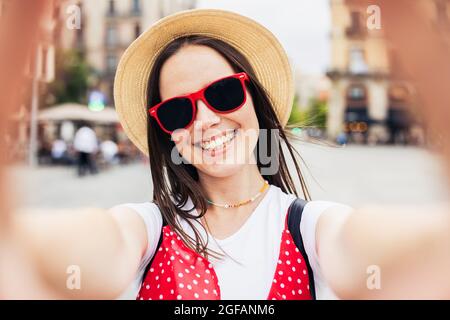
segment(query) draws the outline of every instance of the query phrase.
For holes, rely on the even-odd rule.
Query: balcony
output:
[[[346,70],[335,68],[330,68],[325,74],[332,80],[348,79],[353,80],[358,80],[369,79],[380,80],[389,78],[389,73],[381,70],[370,69],[365,73],[354,73],[347,69]]]
[[[368,33],[366,28],[364,28],[358,24],[356,25],[352,25],[346,28],[345,33],[348,38],[353,38],[353,39],[357,38],[359,39],[364,38],[366,37]]]
[[[358,39],[366,37],[368,33],[364,22],[363,15],[362,13],[358,11],[353,11],[355,12],[351,12],[351,25],[346,28],[345,33],[348,38],[358,38]]]
[[[131,7],[127,10],[123,11],[117,11],[113,2],[110,2],[110,4],[107,11],[106,10],[105,16],[110,19],[126,19],[136,17],[141,17],[142,15],[142,9],[139,3],[133,3]]]

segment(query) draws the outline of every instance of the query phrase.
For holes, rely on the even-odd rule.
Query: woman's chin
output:
[[[197,166],[196,167],[198,171],[199,175],[210,176],[210,177],[219,178],[223,178],[227,177],[232,176],[241,172],[245,165],[244,164],[228,163],[215,163],[217,164],[212,164]]]

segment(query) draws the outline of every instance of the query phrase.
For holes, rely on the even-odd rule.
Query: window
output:
[[[365,89],[360,85],[351,85],[348,91],[348,98],[352,100],[361,100],[365,98]]]
[[[361,36],[365,34],[365,29],[363,23],[363,16],[361,12],[355,10],[350,13],[350,26],[347,28],[346,33],[349,36]]]
[[[407,100],[409,93],[407,88],[403,85],[393,85],[389,90],[389,95],[390,99],[394,101],[401,102]]]
[[[389,101],[389,107],[397,109],[398,108],[402,108],[406,107],[411,103],[411,99],[412,97],[410,93],[410,90],[407,85],[401,84],[392,84],[389,89],[388,93]]]
[[[135,14],[140,14],[141,10],[140,5],[140,0],[132,0],[132,13]]]
[[[84,35],[83,30],[84,32],[84,27],[83,22],[84,20],[81,16],[80,23],[80,28],[76,29],[75,42],[75,44],[77,48],[81,48],[83,47]],[[80,9],[80,12],[83,12],[82,2],[78,2],[77,5]]]
[[[352,84],[348,87],[347,92],[347,106],[350,107],[362,108],[367,107],[367,91],[365,85],[361,84]]]
[[[141,33],[141,27],[139,23],[136,23],[134,30],[135,32],[135,38],[137,38]]]
[[[109,73],[113,73],[115,70],[117,66],[117,57],[115,54],[111,53],[110,52],[107,56],[106,66]]]
[[[113,92],[114,94],[114,82],[112,81],[110,81],[108,88],[108,92],[106,98],[107,99],[106,102],[108,105],[113,105],[114,103]]]
[[[355,83],[349,85],[346,95],[346,108],[344,117],[350,131],[358,131],[363,132],[367,129],[367,125],[370,121],[370,118],[368,114],[367,103],[367,90],[364,84]]]
[[[106,36],[106,44],[109,46],[115,46],[117,43],[117,31],[115,26],[111,25],[109,25],[108,27],[107,25]]]
[[[366,73],[368,72],[368,68],[367,64],[365,60],[365,56],[364,52],[361,48],[355,47],[350,50],[349,57],[349,69],[351,73],[358,74]]]
[[[115,15],[115,0],[111,0],[109,1],[109,5],[108,14],[111,15]]]
[[[351,12],[351,28],[354,30],[360,30],[361,28],[361,15],[359,11],[355,11]]]

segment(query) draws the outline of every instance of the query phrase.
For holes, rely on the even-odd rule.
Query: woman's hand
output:
[[[400,206],[395,207],[367,206],[355,210],[349,216],[332,208],[322,214],[317,224],[316,235],[317,250],[322,271],[329,284],[339,297],[349,299],[448,299],[450,295],[450,233],[450,208],[433,206],[414,207]]]
[[[6,164],[8,160],[7,155],[12,151],[7,149],[5,138],[9,122],[12,114],[18,111],[21,100],[21,91],[25,78],[25,69],[20,69],[20,66],[26,66],[30,55],[35,49],[36,40],[39,34],[42,18],[50,12],[49,1],[34,1],[30,2],[20,1],[13,1],[8,3],[8,7],[0,19],[0,71],[0,125],[0,299],[8,298],[12,299],[35,298],[52,298],[56,296],[43,283],[31,264],[26,252],[16,243],[15,234],[11,231],[12,207],[10,189],[5,177]],[[21,30],[18,38],[17,30]]]
[[[121,207],[114,207],[108,211],[94,208],[63,210],[34,210],[15,214],[15,233],[17,242],[29,258],[37,273],[48,287],[61,298],[92,299],[113,299],[118,297],[128,286],[136,275],[140,261],[147,244],[146,229],[143,221],[133,210]]]
[[[448,205],[438,207],[434,205],[419,207],[411,207],[406,205],[397,207],[381,206],[368,206],[356,210],[346,221],[342,221],[343,215],[332,211],[323,214],[318,223],[317,230],[317,242],[320,262],[326,277],[340,297],[356,298],[450,298],[450,217],[450,209]],[[427,131],[443,156],[443,165],[450,175],[450,127],[448,123],[450,116],[448,105],[450,98],[450,63],[448,58],[450,50],[450,33],[448,27],[440,24],[432,13],[434,9],[429,1],[389,0],[379,0],[375,2],[367,0],[359,0],[361,7],[377,4],[380,8],[382,31],[391,55],[396,57],[396,65],[392,72],[392,77],[409,81],[417,92],[419,111],[426,124]],[[377,276],[379,270],[381,289],[371,289],[368,281]]]

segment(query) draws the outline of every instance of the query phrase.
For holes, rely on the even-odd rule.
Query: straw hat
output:
[[[136,39],[127,49],[122,56],[117,69],[114,84],[114,91],[115,107],[124,130],[129,138],[144,154],[148,155],[147,140],[147,86],[150,73],[156,58],[163,48],[176,38],[189,35],[204,35],[224,41],[231,45],[247,58],[252,66],[258,79],[268,93],[280,121],[284,125],[288,120],[292,107],[294,92],[294,88],[291,68],[287,56],[280,43],[271,32],[257,22],[241,15],[228,11],[212,9],[196,9],[179,12],[166,17],[158,21]]]

